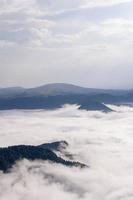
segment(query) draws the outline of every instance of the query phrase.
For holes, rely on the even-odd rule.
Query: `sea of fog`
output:
[[[127,200],[133,200],[133,108],[124,106],[119,107],[113,106],[109,106],[116,111],[115,112],[105,113],[94,111],[88,111],[78,110],[77,106],[66,106],[63,108],[52,111],[36,110],[30,111],[22,110],[4,111],[0,111],[0,146],[3,147],[20,144],[25,144],[38,145],[47,142],[51,142],[61,140],[66,140],[69,144],[67,151],[68,153],[72,153],[75,161],[79,161],[87,164],[90,168],[83,169],[66,167],[58,164],[52,164],[42,161],[35,161],[33,162],[26,160],[17,163],[12,170],[12,172],[7,174],[0,173],[0,200],[40,200],[44,199],[49,200]]]

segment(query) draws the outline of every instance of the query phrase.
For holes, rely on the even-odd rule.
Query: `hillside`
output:
[[[57,83],[53,84],[49,84],[42,86],[34,88],[30,88],[28,89],[20,87],[8,88],[1,88],[0,91],[0,109],[2,110],[13,109],[54,109],[62,107],[65,104],[78,104],[80,109],[91,110],[97,110],[107,112],[111,111],[112,110],[105,105],[106,104],[115,104],[119,105],[124,104],[130,104],[130,106],[133,102],[133,92],[130,90],[114,90],[94,89],[81,87],[69,84],[60,83]]]
[[[7,98],[5,97],[11,98],[16,96],[16,97],[20,96],[23,97],[40,96],[49,96],[62,95],[79,94],[103,94],[118,95],[116,96],[121,95],[129,93],[131,91],[121,90],[111,90],[99,89],[82,87],[70,84],[62,83],[55,83],[51,84],[47,84],[39,87],[31,88],[27,88],[18,87],[4,88],[0,88],[0,98]]]

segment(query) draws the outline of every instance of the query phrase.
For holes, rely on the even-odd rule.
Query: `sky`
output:
[[[133,71],[133,61],[132,57],[133,47],[133,0],[48,0],[0,0],[0,87],[22,86],[27,87],[32,87],[49,83],[59,82],[68,83],[94,88],[114,88],[129,89],[133,88],[133,81],[132,77]]]
[[[74,161],[79,161],[88,165],[90,168],[71,168],[56,164],[46,162],[39,160],[34,162],[26,160],[17,163],[11,171],[11,173],[4,174],[0,171],[0,199],[3,200],[40,200],[44,199],[53,200],[57,199],[61,200],[132,200],[133,198],[133,118],[133,107],[118,106],[111,106],[116,112],[105,113],[96,111],[91,111],[79,110],[74,104],[57,110],[51,111],[38,110],[24,111],[25,110],[0,111],[0,146],[6,147],[9,145],[28,144],[33,145],[37,145],[48,142],[64,140],[68,142],[68,146],[65,154],[72,154],[74,158]],[[64,155],[62,151],[62,156],[64,159]]]

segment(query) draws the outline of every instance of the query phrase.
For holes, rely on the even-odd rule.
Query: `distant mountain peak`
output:
[[[80,109],[91,110],[98,110],[106,112],[112,111],[104,104],[121,103],[129,103],[133,102],[133,93],[132,91],[120,90],[113,90],[95,89],[82,87],[71,84],[63,83],[50,83],[52,84],[48,84],[41,86],[33,88],[25,89],[27,88],[16,87],[10,88],[0,89],[0,109],[52,109],[59,108],[66,104],[76,104],[80,106]]]
[[[87,95],[94,94],[113,94],[117,95],[129,92],[130,91],[118,90],[110,90],[98,89],[83,87],[68,83],[50,83],[44,85],[32,88],[13,87],[4,88],[0,88],[0,98],[7,97],[12,97],[10,98],[17,96],[29,97],[36,96],[47,96],[64,95],[68,95],[83,94]]]

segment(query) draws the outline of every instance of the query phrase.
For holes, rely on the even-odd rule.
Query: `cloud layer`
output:
[[[56,198],[63,200],[69,199],[74,200],[80,199],[85,200],[91,199],[98,200],[129,200],[133,198],[132,186],[133,184],[133,175],[132,171],[133,161],[132,157],[133,149],[133,142],[132,137],[133,127],[132,123],[133,117],[133,108],[110,106],[118,112],[106,113],[85,111],[78,110],[76,106],[67,106],[61,109],[53,111],[45,111],[41,110],[35,111],[0,111],[0,146],[5,146],[19,144],[33,144],[37,145],[42,143],[59,140],[65,140],[69,142],[68,152],[73,153],[74,159],[81,161],[89,165],[90,169],[85,169],[69,168],[62,166],[39,161],[32,162],[24,160],[16,165],[10,174],[0,174],[0,196],[2,200],[8,200],[9,198],[15,200],[21,199],[30,200],[46,198],[46,199],[53,200]]]
[[[74,0],[70,1],[62,0],[55,1],[49,0],[20,0],[0,0],[0,58],[1,62],[0,69],[1,70],[0,81],[1,86],[8,86],[21,85],[25,87],[39,85],[50,82],[69,82],[90,87],[113,88],[130,88],[132,85],[132,79],[129,75],[132,74],[132,57],[133,39],[132,35],[133,29],[133,13],[132,15],[133,4],[133,0],[93,0],[89,1],[85,0]]]

